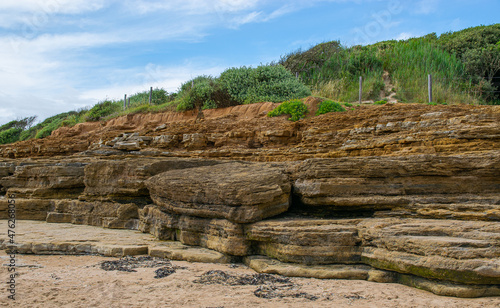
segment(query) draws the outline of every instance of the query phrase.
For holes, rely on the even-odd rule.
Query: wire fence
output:
[[[483,79],[464,78],[458,77],[453,78],[441,77],[442,76],[436,77],[429,73],[427,80],[423,78],[413,82],[411,86],[406,87],[403,85],[396,83],[392,89],[388,92],[397,94],[401,98],[406,97],[423,96],[425,93],[429,103],[433,102],[435,95],[442,96],[442,92],[449,91],[451,87],[454,94],[462,94],[476,99],[485,98],[493,99],[500,96],[500,77],[491,77]],[[359,101],[361,104],[364,93],[363,86],[364,80],[362,76],[359,79]]]

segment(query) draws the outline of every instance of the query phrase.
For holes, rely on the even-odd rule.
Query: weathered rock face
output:
[[[131,152],[154,152],[159,156],[168,148],[169,156],[186,157],[213,157],[260,161],[295,161],[309,158],[395,155],[400,156],[420,154],[449,154],[470,151],[498,150],[500,106],[429,106],[421,104],[389,104],[382,106],[360,106],[342,113],[332,113],[294,123],[286,120],[286,117],[270,118],[265,115],[277,105],[270,103],[263,103],[213,110],[204,110],[205,120],[196,122],[195,112],[180,113],[144,114],[129,115],[112,120],[103,125],[96,123],[82,123],[72,128],[63,127],[47,138],[26,141],[11,145],[0,145],[0,156],[12,158],[64,155],[88,151],[97,155],[123,154]],[[318,106],[310,105],[311,111]]]
[[[0,199],[0,218],[7,218],[8,199],[14,199],[16,207],[16,219],[45,220],[53,200],[64,198],[77,198],[80,193],[84,191],[83,174],[85,163],[73,162],[49,163],[48,162],[36,163],[29,163],[9,164],[4,166],[0,180],[1,185],[6,192],[7,197],[13,196],[13,198]]]
[[[133,202],[140,205],[144,205],[150,203],[149,192],[146,187],[145,180],[157,174],[171,170],[182,169],[219,164],[220,162],[209,160],[185,159],[124,159],[122,160],[104,160],[91,163],[85,167],[85,190],[80,199],[87,200],[111,200],[124,203]]]
[[[152,234],[156,237],[163,240],[177,240],[184,244],[206,247],[228,255],[239,256],[244,256],[249,254],[250,250],[250,245],[244,234],[244,226],[224,219],[217,219],[203,218],[184,215],[180,215],[162,212],[157,206],[149,205],[143,209],[139,210],[140,216],[139,230]]]
[[[81,163],[50,163],[46,164],[20,164],[15,167],[15,171],[13,175],[1,178],[0,181],[1,185],[7,190],[9,194],[14,194],[19,198],[36,198],[45,199],[65,197],[76,197],[84,190],[84,168],[85,164]]]
[[[383,219],[369,218],[367,219],[320,220],[314,219],[272,220],[252,224],[247,230],[248,238],[256,244],[259,254],[287,262],[306,264],[338,264],[363,263],[376,268],[433,280],[446,281],[453,284],[468,285],[475,285],[485,289],[500,283],[500,223],[494,222],[487,223],[474,221],[402,219]]]
[[[325,214],[330,213],[355,211],[376,213],[377,216],[392,216],[481,220],[500,221],[500,176],[500,151],[490,151],[485,153],[451,156],[423,155],[400,157],[382,157],[317,159],[307,160],[292,168],[292,173],[295,178],[294,191],[301,201],[300,211],[315,211]]]
[[[163,211],[199,217],[216,218],[223,218],[236,223],[247,223],[254,222],[283,213],[288,209],[291,186],[287,177],[280,168],[263,164],[230,163],[215,166],[178,170],[162,173],[147,180],[146,184],[153,200]]]
[[[0,219],[8,219],[9,200],[14,200],[16,211],[16,219],[43,220],[45,220],[48,212],[51,206],[51,201],[44,199],[25,199],[9,198],[7,194],[7,196],[3,198],[0,197]]]
[[[47,216],[46,221],[50,223],[66,223],[81,224],[108,228],[123,229],[137,229],[138,223],[138,206],[132,203],[128,204],[123,204],[108,202],[83,202],[75,200],[58,200],[53,202],[53,206]]]
[[[15,165],[14,163],[4,162],[0,162],[0,194],[6,193],[5,192],[5,190],[2,184],[1,179],[9,176],[15,173]]]
[[[243,106],[231,110],[254,109],[253,117],[227,113],[223,110],[207,111],[204,120],[195,121],[196,114],[175,115],[177,122],[168,121],[161,115],[132,115],[102,124],[88,124],[60,130],[49,138],[0,147],[0,155],[11,157],[39,156],[83,152],[77,157],[51,159],[11,159],[0,162],[0,192],[16,194],[17,219],[32,219],[126,229],[137,229],[167,241],[118,250],[104,249],[106,255],[146,253],[178,259],[230,262],[245,256],[247,263],[257,271],[307,277],[362,279],[383,282],[396,282],[429,290],[438,294],[467,297],[500,295],[500,107],[388,105],[383,107],[359,107],[353,112],[326,115],[294,123],[265,117],[265,109]],[[73,252],[94,252],[98,250],[60,242],[29,244],[21,250],[44,252],[58,249]],[[0,197],[0,218],[7,218],[8,198]],[[191,255],[183,244],[203,247]],[[202,160],[197,157],[255,161]],[[61,135],[68,139],[60,143]]]
[[[246,232],[249,240],[253,241],[257,254],[269,256],[284,262],[292,262],[306,264],[359,263],[362,249],[360,245],[361,241],[356,226],[360,220],[347,220],[343,221],[308,219],[275,219],[256,223],[249,226]]]

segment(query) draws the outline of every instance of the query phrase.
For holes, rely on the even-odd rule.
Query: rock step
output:
[[[44,222],[18,220],[16,226],[15,249],[21,254],[99,254],[105,256],[121,257],[128,255],[140,255],[147,254],[157,257],[163,257],[175,260],[184,260],[194,262],[221,263],[238,262],[241,258],[226,255],[209,249],[193,246],[187,246],[177,242],[156,240],[152,235],[130,230],[104,229],[96,227],[67,224],[52,224]],[[460,282],[440,281],[415,276],[400,272],[374,268],[380,264],[365,265],[357,264],[306,265],[302,264],[286,263],[263,256],[249,256],[244,258],[245,263],[258,272],[278,274],[299,277],[310,277],[324,279],[362,279],[370,281],[399,283],[427,290],[439,295],[463,297],[500,296],[500,288],[495,279],[492,284],[465,284]],[[5,250],[10,249],[7,238],[7,222],[3,219],[0,223],[0,249]],[[484,271],[486,275],[494,278],[500,275],[492,268],[480,267],[475,271]],[[376,249],[370,252],[375,256],[386,253]],[[402,256],[399,264],[403,264],[408,256]],[[379,263],[385,262],[384,256],[379,256]],[[365,259],[368,253],[364,250]],[[394,258],[392,254],[388,257]]]
[[[250,256],[244,258],[244,262],[251,268],[260,273],[275,274],[292,277],[304,277],[324,279],[350,279],[365,280],[384,283],[397,283],[425,290],[438,295],[467,298],[471,298],[491,296],[500,296],[500,285],[469,285],[428,279],[412,275],[402,274],[397,272],[387,271],[376,269],[370,266],[362,265],[308,265],[286,263],[262,256]]]

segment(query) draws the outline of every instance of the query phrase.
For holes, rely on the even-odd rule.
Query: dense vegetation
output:
[[[440,102],[497,104],[499,100],[498,90],[500,85],[500,24],[490,26],[483,26],[466,29],[462,31],[446,33],[438,37],[435,33],[419,38],[414,38],[403,41],[388,41],[366,46],[344,47],[337,41],[323,43],[304,51],[298,50],[282,57],[278,63],[300,76],[301,80],[312,89],[314,94],[342,101],[354,101],[358,98],[359,76],[363,77],[363,99],[380,100],[390,93],[395,92],[397,100],[405,102],[427,102],[427,75],[432,74],[434,81],[433,89],[435,102]],[[394,86],[390,89],[386,89],[386,83]]]
[[[304,117],[307,109],[299,99],[311,95],[329,98],[319,106],[318,114],[343,110],[343,106],[333,101],[352,102],[358,100],[359,76],[363,77],[363,99],[376,101],[379,105],[387,102],[389,94],[402,102],[427,102],[427,74],[433,74],[433,104],[457,103],[498,104],[500,99],[500,23],[489,26],[479,26],[438,36],[434,33],[418,38],[400,41],[386,41],[367,46],[346,47],[335,41],[321,43],[305,51],[299,50],[281,57],[279,61],[255,68],[245,67],[227,69],[218,77],[200,76],[184,83],[177,93],[168,93],[163,89],[153,89],[152,104],[149,104],[149,90],[130,96],[130,103],[124,109],[124,102],[105,100],[92,107],[53,116],[34,126],[35,117],[12,121],[0,127],[0,144],[48,136],[56,129],[62,126],[72,126],[81,122],[106,120],[126,114],[145,112],[199,110],[253,103],[262,101],[281,102],[287,101],[271,114],[289,114],[292,119],[297,120]]]

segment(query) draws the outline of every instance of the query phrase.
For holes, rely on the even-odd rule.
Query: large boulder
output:
[[[217,164],[221,163],[219,162],[212,160],[188,159],[144,159],[137,158],[133,159],[113,160],[106,160],[94,162],[85,167],[85,190],[80,200],[90,200],[115,201],[125,203],[133,202],[140,205],[145,205],[151,202],[148,191],[144,182],[149,178],[157,174],[171,170],[197,167]]]
[[[288,210],[291,186],[287,177],[280,167],[267,164],[235,162],[219,165],[170,171],[155,176],[146,181],[152,199],[163,211],[174,213],[200,217],[215,218],[223,218],[236,223],[249,223],[254,222],[283,213]]]

